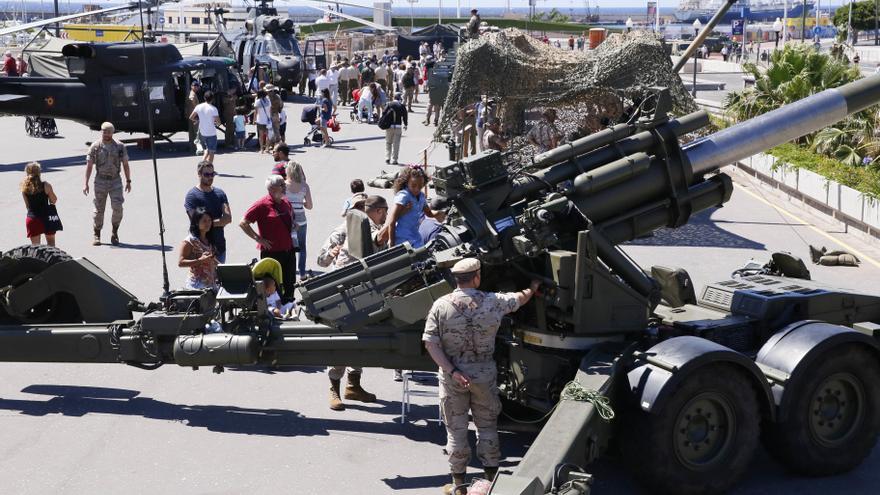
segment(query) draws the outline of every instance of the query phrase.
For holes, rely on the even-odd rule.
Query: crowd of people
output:
[[[177,249],[177,265],[186,272],[183,289],[218,290],[218,266],[227,261],[227,228],[233,221],[233,209],[225,192],[214,183],[217,177],[214,161],[220,123],[227,123],[225,140],[240,149],[244,144],[245,127],[250,121],[257,125],[261,152],[272,154],[272,166],[266,165],[265,191],[244,208],[237,223],[241,232],[253,241],[261,261],[254,265],[255,280],[261,281],[270,315],[282,318],[296,316],[295,283],[313,275],[307,268],[308,215],[317,206],[303,166],[290,158],[290,148],[284,141],[283,103],[277,108],[277,88],[263,83],[256,84],[252,111],[239,106],[234,91],[219,96],[202,90],[197,80],[193,82],[189,98],[190,138],[200,144],[200,159],[195,168],[197,182],[182,198],[188,227]],[[485,400],[495,387],[494,378],[479,373],[488,364],[463,360],[461,350],[449,347],[442,336],[459,331],[461,311],[452,316],[448,309],[464,302],[464,312],[481,318],[485,335],[494,334],[502,316],[524,304],[534,292],[534,288],[512,294],[479,293],[479,264],[467,259],[452,268],[459,289],[433,307],[423,340],[441,371],[441,386],[452,404],[472,410],[479,429],[477,452],[488,473],[495,474],[500,456],[495,425],[498,409],[496,402]],[[441,229],[448,205],[426,198],[428,177],[423,166],[405,166],[395,180],[393,200],[366,194],[361,178],[350,181],[351,196],[343,202],[342,221],[326,238],[315,258],[317,266],[337,268],[352,263],[367,252],[381,251],[405,242],[416,248],[426,245]],[[398,164],[401,132],[409,125],[409,113],[427,79],[425,73],[434,56],[442,56],[442,45],[426,48],[419,61],[409,59],[398,63],[392,54],[358,61],[358,77],[344,77],[354,65],[347,60],[314,78],[319,125],[325,133],[340,101],[344,105],[357,98],[356,90],[369,94],[368,101],[378,110],[365,121],[376,121],[386,134],[385,163]],[[95,245],[100,245],[107,200],[111,203],[112,244],[118,245],[125,195],[133,188],[127,148],[114,137],[114,124],[106,121],[101,127],[101,138],[91,145],[87,154],[83,195],[94,195],[93,225]],[[61,228],[55,205],[59,201],[51,184],[42,180],[40,163],[28,163],[20,188],[27,212],[27,235],[33,244],[55,244],[55,235]],[[462,111],[469,123],[460,132],[467,140],[480,141],[468,150],[506,148],[492,101],[485,97]],[[343,411],[346,401],[375,402],[376,396],[362,387],[362,367],[331,366],[327,369],[330,385],[329,408]],[[470,453],[466,438],[468,417],[450,409],[443,411],[449,438],[450,467],[455,481],[459,480]],[[429,110],[423,124],[437,123],[441,102],[429,100]],[[487,343],[477,357],[490,363],[492,351]],[[235,253],[234,258],[250,258],[247,254]],[[368,226],[369,238],[360,235]],[[222,98],[222,111],[214,105]],[[394,379],[403,379],[398,369]],[[345,389],[340,381],[347,377]],[[350,245],[352,238],[361,244]]]

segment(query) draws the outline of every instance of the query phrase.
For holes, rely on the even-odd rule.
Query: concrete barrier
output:
[[[779,161],[771,155],[760,153],[735,164],[736,167],[766,183],[771,185],[818,211],[871,236],[880,239],[880,200],[860,192],[808,170],[797,168]]]

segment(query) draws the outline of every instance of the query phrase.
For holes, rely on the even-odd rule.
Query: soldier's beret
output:
[[[479,260],[472,258],[465,258],[455,263],[451,270],[451,274],[465,274],[477,271],[480,269],[481,265]]]

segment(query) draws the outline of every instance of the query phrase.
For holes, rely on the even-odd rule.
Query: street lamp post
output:
[[[783,27],[782,23],[778,17],[775,22],[773,24],[773,29],[775,33],[775,49],[778,50],[778,48],[780,33],[781,32]]]
[[[634,24],[633,20],[630,18],[628,18],[625,23],[627,30],[627,32],[631,32],[632,28],[633,28]]]
[[[802,37],[801,42],[805,44],[806,34],[806,25],[807,7],[806,0],[802,1]]]
[[[697,57],[695,51],[695,55],[693,58],[693,75],[692,96],[696,99],[697,89]],[[694,36],[696,41],[699,34],[702,24],[698,17],[693,23],[693,27],[695,32]]]
[[[414,20],[413,5],[419,0],[408,0],[406,1],[410,4],[411,24],[411,34],[414,30]]]
[[[761,58],[761,45],[763,36],[763,32],[761,28],[759,27],[757,31],[757,36],[758,42],[756,56],[756,64],[760,64]]]

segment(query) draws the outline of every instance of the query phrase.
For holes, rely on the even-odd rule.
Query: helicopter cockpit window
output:
[[[129,107],[138,105],[137,84],[133,83],[117,83],[115,84],[111,84],[110,91],[111,102],[113,107]]]
[[[275,37],[265,39],[267,53],[275,55],[293,55],[300,56],[300,51],[297,42],[292,37]]]
[[[166,99],[165,94],[165,84],[162,82],[149,82],[149,96],[151,102],[159,101],[163,101]]]
[[[201,84],[201,91],[211,91],[215,93],[220,89],[218,85],[217,76],[217,70],[213,67],[205,67],[207,68],[193,71],[191,76],[191,80],[198,80]]]
[[[237,92],[241,91],[240,87],[241,83],[239,76],[237,72],[234,68],[230,67],[227,70],[227,88],[235,88]]]

